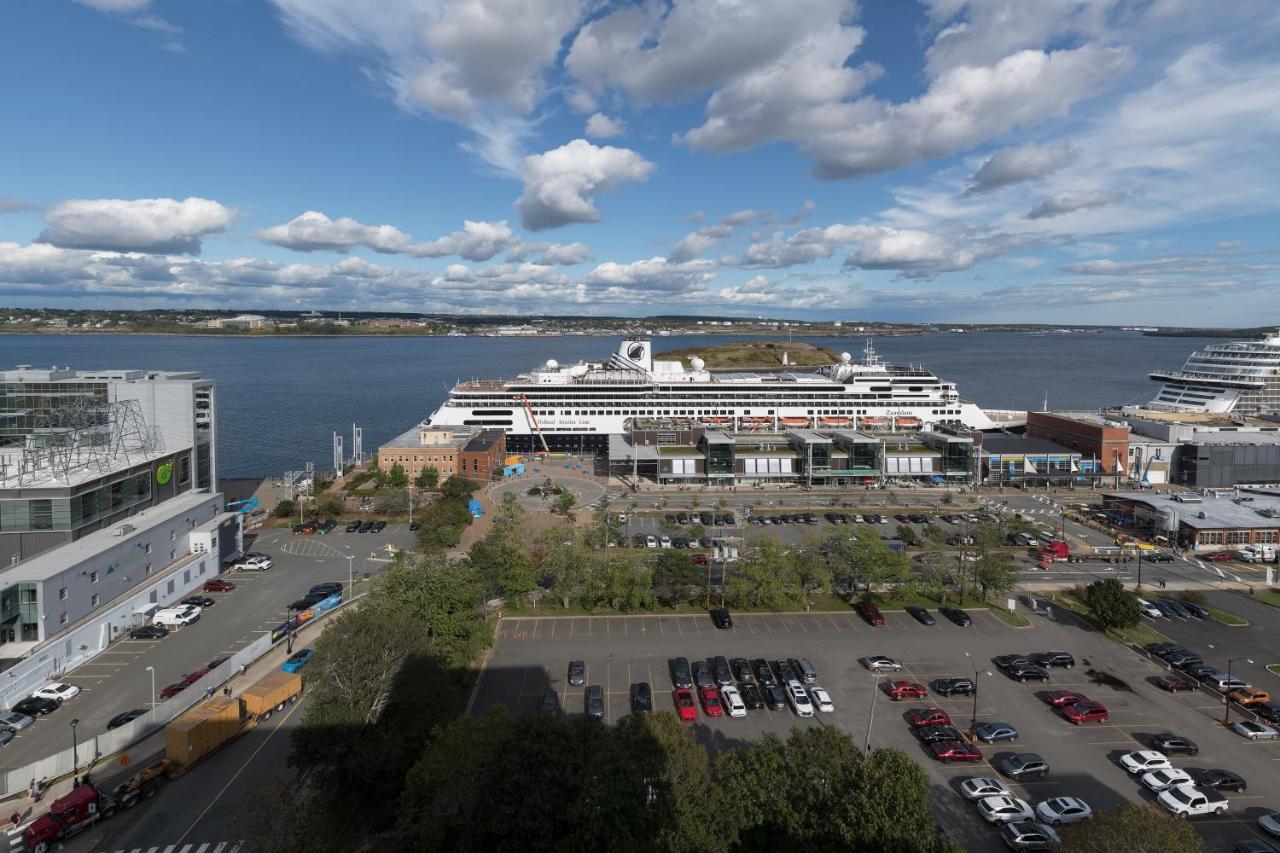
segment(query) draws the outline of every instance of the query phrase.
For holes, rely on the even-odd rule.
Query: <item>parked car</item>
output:
[[[704,714],[709,717],[721,717],[723,714],[723,707],[718,694],[715,688],[711,686],[699,687],[699,696],[702,706]]]
[[[960,788],[962,796],[971,801],[977,801],[987,797],[1000,796],[1010,796],[1010,790],[1006,784],[999,780],[987,777],[972,777],[961,783]]]
[[[1041,821],[1049,825],[1054,826],[1078,822],[1091,818],[1093,814],[1091,807],[1084,801],[1075,797],[1054,797],[1039,803],[1036,807],[1036,814]]]
[[[710,613],[713,623],[717,628],[724,629],[729,629],[733,627],[733,621],[730,613],[726,608],[720,607],[711,609]]]
[[[978,801],[978,810],[983,819],[990,823],[1000,824],[1015,821],[1028,820],[1034,816],[1032,809],[1026,802],[1016,797],[1007,795],[989,797]]]
[[[80,687],[64,683],[55,682],[42,686],[31,694],[34,698],[52,699],[60,704],[78,695],[81,691]]]
[[[1171,764],[1167,756],[1160,752],[1149,750],[1139,750],[1124,754],[1119,760],[1122,767],[1131,774],[1137,775],[1156,770],[1171,769]]]
[[[359,520],[353,520],[348,522],[344,530],[347,533],[357,532],[361,526],[362,522]]]
[[[934,618],[924,607],[910,605],[905,608],[906,612],[923,625],[931,626],[937,623]]]
[[[1187,771],[1175,768],[1165,768],[1151,771],[1140,776],[1143,786],[1156,793],[1180,785],[1193,783],[1193,779]]]
[[[1030,656],[1031,662],[1039,666],[1047,668],[1061,668],[1072,669],[1075,664],[1075,659],[1070,653],[1058,651],[1052,651],[1033,654]]]
[[[1093,700],[1089,700],[1068,706],[1063,709],[1063,714],[1066,719],[1078,725],[1088,722],[1106,722],[1109,718],[1108,711],[1102,703]]]
[[[802,685],[797,681],[792,681],[786,685],[786,695],[793,711],[798,717],[812,717],[814,713],[812,701]]]
[[[776,678],[766,659],[753,659],[751,662],[751,667],[756,679],[762,686],[766,687],[776,684]]]
[[[947,606],[938,608],[939,612],[955,624],[963,627],[973,625],[972,617],[962,609]]]
[[[129,634],[130,639],[139,640],[155,640],[162,639],[170,633],[168,629],[160,625],[145,625],[132,629]]]
[[[834,711],[834,706],[829,694],[826,690],[821,687],[814,686],[808,689],[813,704],[819,712],[830,713]]]
[[[209,580],[205,582],[202,588],[204,592],[229,592],[235,589],[236,585],[233,582],[218,578]]]
[[[1220,769],[1210,769],[1194,768],[1189,771],[1192,775],[1196,784],[1218,790],[1225,790],[1239,793],[1247,790],[1247,783],[1240,775],[1231,771]]]
[[[925,708],[921,709],[914,709],[907,714],[907,719],[910,725],[917,728],[929,726],[948,726],[952,724],[951,718],[947,712],[939,708]]]
[[[692,673],[690,663],[687,658],[682,657],[678,657],[670,661],[670,669],[672,682],[675,687],[687,689],[693,687]]]
[[[951,726],[929,726],[915,729],[916,736],[924,743],[932,743],[950,741],[964,741],[964,736],[960,731]]]
[[[630,685],[630,705],[632,713],[648,713],[653,711],[653,701],[652,692],[650,686],[647,682],[637,682]]]
[[[337,594],[340,594],[343,590],[343,584],[335,581],[333,582],[326,582],[315,585],[308,590],[308,595],[318,595],[322,594],[327,597]]]
[[[118,714],[110,719],[107,724],[107,729],[110,730],[120,727],[148,713],[147,709],[132,709],[132,710]]]
[[[707,662],[703,660],[697,660],[692,662],[692,673],[694,685],[700,689],[713,686],[714,681],[712,676],[711,669]]]
[[[1275,728],[1268,725],[1247,720],[1241,720],[1232,724],[1232,730],[1238,734],[1253,741],[1262,740],[1276,740],[1279,734]]]
[[[1186,737],[1169,732],[1163,732],[1151,736],[1150,743],[1153,749],[1161,751],[1167,754],[1184,754],[1193,756],[1198,755],[1198,744]]]
[[[34,723],[33,717],[23,713],[11,712],[6,715],[0,717],[0,728],[6,729],[13,732],[17,732],[21,731]]]
[[[881,626],[885,625],[885,619],[875,604],[868,602],[860,602],[855,605],[855,609],[863,619],[873,626]]]
[[[726,658],[722,656],[715,656],[709,660],[712,671],[714,681],[717,686],[721,686],[732,684],[734,680],[733,674]]]
[[[899,700],[907,698],[921,698],[927,695],[927,688],[922,684],[905,680],[894,680],[885,683],[884,691],[892,700]]]
[[[1085,695],[1075,691],[1067,690],[1055,690],[1044,693],[1043,697],[1047,703],[1056,708],[1061,708],[1087,701],[1089,700]]]
[[[962,677],[938,679],[934,684],[934,691],[940,695],[948,698],[955,695],[973,695],[976,691],[976,686],[971,679]]]
[[[983,755],[978,749],[966,743],[959,741],[945,741],[930,744],[929,748],[934,758],[940,762],[947,763],[958,761],[969,762],[983,761]]]
[[[1280,837],[1280,812],[1270,812],[1259,817],[1258,822],[1260,828],[1271,836]]]
[[[585,663],[581,660],[571,660],[568,665],[568,681],[571,686],[582,686],[585,682],[586,674]]]
[[[862,659],[866,668],[873,672],[897,672],[903,670],[904,666],[901,662],[894,658],[882,655],[872,655]]]
[[[1018,736],[1017,729],[1010,724],[997,722],[984,722],[975,727],[974,733],[977,738],[988,744],[999,742],[1011,742],[1016,740]]]
[[[744,681],[737,685],[741,697],[748,710],[757,710],[765,707],[765,700],[760,688],[754,682]]]
[[[730,717],[738,718],[747,716],[747,707],[736,687],[732,683],[721,687],[722,704],[727,711]]]
[[[697,718],[697,707],[691,691],[685,688],[677,688],[674,692],[674,704],[680,719],[684,722],[694,722]]]
[[[207,596],[196,595],[186,597],[179,602],[184,605],[201,608],[208,608],[213,606],[217,603],[215,599]]]
[[[172,698],[188,688],[190,684],[184,680],[168,685],[161,690],[160,697],[166,700]]]
[[[1049,774],[1049,765],[1042,757],[1035,753],[1021,753],[1008,756],[1001,760],[998,766],[1002,773],[1010,778],[1021,779],[1033,776],[1043,778]]]
[[[1170,692],[1190,691],[1195,690],[1197,686],[1193,681],[1175,674],[1169,674],[1159,678],[1156,683],[1160,688]]]
[[[152,616],[153,623],[168,628],[178,627],[188,625],[198,621],[201,613],[201,608],[192,606],[186,606],[161,609]]]
[[[586,688],[584,699],[584,704],[587,715],[595,719],[603,719],[604,713],[604,695],[603,688],[598,685],[591,685]]]
[[[1053,849],[1057,844],[1059,839],[1057,834],[1052,828],[1034,821],[1015,821],[1003,825],[1000,831],[1001,839],[1008,848],[1015,851],[1025,851],[1039,853]]]
[[[1266,691],[1250,686],[1236,687],[1228,694],[1228,698],[1232,701],[1242,706],[1250,706],[1262,704],[1270,701],[1271,698]]]
[[[762,691],[766,706],[771,710],[782,711],[788,706],[787,694],[783,687],[777,684],[772,684],[764,687]]]
[[[295,673],[299,671],[312,659],[314,652],[312,648],[307,648],[298,651],[291,655],[281,667],[282,671],[291,673]]]

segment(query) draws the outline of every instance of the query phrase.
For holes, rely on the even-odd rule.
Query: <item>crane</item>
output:
[[[549,447],[535,416],[530,403],[526,395],[521,394],[521,400],[530,421],[542,445],[544,454],[550,454]]]

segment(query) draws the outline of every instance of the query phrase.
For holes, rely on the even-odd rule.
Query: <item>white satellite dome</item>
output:
[[[579,377],[585,375],[589,369],[587,364],[579,363],[569,367],[569,374],[574,377]]]
[[[695,356],[690,361],[691,368],[695,371],[699,371],[703,370],[705,366],[705,362],[702,358]]]
[[[851,354],[848,352],[842,352],[840,355],[840,359],[842,363],[847,364],[851,362],[852,358]]]
[[[558,369],[559,365],[557,360],[553,359],[548,359],[546,363],[546,368],[549,370],[554,370]]]

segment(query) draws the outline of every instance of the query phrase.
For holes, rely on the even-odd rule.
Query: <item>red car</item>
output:
[[[1085,695],[1074,691],[1066,690],[1055,690],[1047,692],[1044,696],[1046,702],[1056,708],[1061,708],[1089,701]]]
[[[1220,551],[1207,554],[1202,558],[1207,561],[1220,562],[1230,561],[1237,558],[1233,552]]]
[[[1064,717],[1075,724],[1079,725],[1088,722],[1106,722],[1109,717],[1107,709],[1099,702],[1091,700],[1064,707],[1063,712]]]
[[[699,552],[693,554],[692,561],[695,566],[704,567],[708,565],[708,556],[704,553]]]
[[[184,683],[189,685],[194,683],[212,670],[208,667],[203,667],[184,676]]]
[[[938,708],[927,708],[923,709],[914,709],[908,713],[907,718],[912,727],[919,728],[930,726],[950,726],[952,723],[948,713]]]
[[[234,590],[237,586],[232,582],[220,579],[213,579],[206,582],[203,586],[203,591],[208,592],[228,592]]]
[[[928,744],[934,758],[941,762],[952,762],[956,761],[973,762],[983,761],[983,754],[970,744],[957,741],[945,741]]]
[[[674,704],[680,719],[685,722],[694,722],[697,718],[697,708],[692,694],[690,690],[681,688],[674,691]]]
[[[700,689],[699,694],[704,713],[709,717],[721,717],[723,714],[723,708],[716,689],[712,687],[704,687]]]
[[[857,612],[870,624],[874,626],[885,626],[885,620],[875,604],[867,602],[863,602],[855,605]]]
[[[184,681],[169,685],[162,690],[160,695],[162,699],[170,699],[186,689],[190,686],[188,682]]]
[[[1187,691],[1197,690],[1197,686],[1195,682],[1177,675],[1169,674],[1158,679],[1157,684],[1160,688],[1170,692]]]
[[[905,698],[921,698],[927,696],[927,688],[922,684],[903,680],[886,682],[884,690],[892,699],[897,700]]]

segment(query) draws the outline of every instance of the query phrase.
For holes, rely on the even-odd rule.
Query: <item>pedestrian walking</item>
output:
[[[215,689],[211,686],[206,687],[206,699],[212,698]]]
[[[36,781],[33,777],[30,781],[28,787],[28,797],[34,799],[37,791],[37,785]]]
[[[246,673],[247,669],[246,665],[242,663],[239,668],[239,674],[243,677]]]

